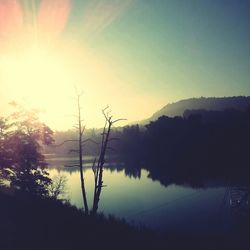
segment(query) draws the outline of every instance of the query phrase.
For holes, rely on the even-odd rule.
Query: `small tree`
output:
[[[51,181],[45,168],[47,164],[42,153],[42,145],[45,144],[47,145],[52,143],[53,139],[52,137],[53,133],[48,126],[40,122],[36,114],[36,111],[27,111],[18,106],[19,110],[13,114],[8,119],[9,125],[5,122],[4,130],[1,131],[1,152],[5,155],[4,160],[1,161],[1,168],[4,173],[5,178],[9,180],[12,187],[19,190],[28,192],[34,195],[47,195],[48,192],[47,188]],[[2,129],[3,127],[3,119],[2,121]]]
[[[48,188],[49,194],[49,196],[55,199],[64,199],[65,193],[66,193],[65,188],[66,190],[66,184],[67,180],[66,176],[62,175],[57,175],[59,176],[54,177]]]

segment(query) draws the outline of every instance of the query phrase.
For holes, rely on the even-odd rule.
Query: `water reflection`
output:
[[[98,211],[107,215],[111,214],[121,218],[125,218],[129,222],[137,224],[143,224],[155,228],[165,229],[170,228],[190,230],[190,226],[194,230],[207,230],[209,225],[213,224],[211,219],[216,212],[219,204],[224,194],[224,188],[211,188],[204,190],[196,190],[189,187],[184,187],[172,184],[166,188],[158,181],[153,181],[149,176],[149,172],[145,170],[140,170],[140,173],[127,175],[127,171],[119,167],[104,170],[104,185],[108,185],[103,190]],[[82,207],[82,202],[79,173],[77,168],[72,169],[54,168],[50,168],[49,172],[52,177],[60,174],[67,177],[67,197],[72,204],[80,208]],[[85,174],[86,189],[88,197],[88,202],[92,203],[93,199],[92,195],[94,188],[93,174],[91,169],[85,168],[84,174]],[[192,218],[195,214],[200,216],[195,216],[196,223],[187,223],[188,218]],[[199,213],[202,208],[203,213]]]
[[[229,187],[226,193],[226,195],[225,204],[229,203],[231,216],[232,217],[236,220],[236,223],[248,223],[249,225],[250,219],[250,186],[231,186],[233,187]]]
[[[237,209],[243,207],[247,204],[249,209],[250,191],[247,178],[243,181],[245,189],[240,192],[242,198],[236,205],[246,204],[242,206],[231,207],[232,197],[239,185],[236,181],[218,177],[211,178],[211,176],[199,178],[196,175],[185,180],[181,174],[178,176],[172,174],[165,169],[160,172],[161,167],[150,171],[140,168],[134,164],[124,163],[113,160],[106,165],[103,178],[105,187],[103,188],[102,195],[99,206],[99,211],[107,215],[111,214],[120,218],[124,218],[129,222],[137,225],[142,224],[157,229],[166,229],[199,233],[217,232],[229,227],[233,223],[231,219]],[[50,167],[49,172],[52,177],[58,175],[63,175],[67,177],[67,197],[73,205],[82,208],[82,200],[80,187],[79,168],[65,168],[64,166],[74,159],[65,158],[67,159],[55,159],[50,162]],[[85,161],[84,174],[85,178],[87,195],[89,204],[93,203],[94,179],[93,172],[91,168],[91,157]],[[248,209],[248,217],[250,213]]]

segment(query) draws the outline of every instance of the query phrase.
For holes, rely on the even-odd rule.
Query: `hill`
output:
[[[222,111],[226,109],[230,109],[232,108],[238,110],[246,110],[249,106],[250,108],[250,96],[236,96],[232,97],[212,97],[204,98],[206,97],[194,98],[185,99],[174,103],[168,104],[161,109],[155,113],[148,119],[142,121],[141,123],[144,124],[148,123],[149,121],[153,121],[158,119],[160,117],[165,115],[166,116],[172,117],[177,116],[182,116],[186,109],[187,110],[207,110]]]

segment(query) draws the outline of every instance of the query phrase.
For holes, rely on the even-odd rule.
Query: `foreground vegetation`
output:
[[[123,221],[110,217],[106,218],[101,215],[89,216],[68,203],[64,203],[56,199],[36,197],[26,193],[9,193],[11,190],[2,188],[0,195],[0,203],[1,201],[0,214],[1,222],[0,227],[1,249],[27,249],[80,249],[86,249],[86,247],[93,249],[140,249],[143,245],[147,250],[162,245],[163,241],[151,232],[145,229],[141,229],[130,226]]]
[[[0,194],[0,221],[1,219],[0,229],[1,249],[8,250],[24,249],[26,250],[59,249],[63,250],[74,249],[212,249],[248,249],[249,243],[248,233],[249,228],[236,227],[231,231],[217,235],[210,235],[202,236],[184,234],[180,232],[169,232],[159,233],[148,230],[144,228],[137,228],[127,224],[123,221],[110,217],[106,218],[102,215],[88,216],[76,208],[68,204],[55,199],[36,197],[21,193],[10,193],[10,189],[2,188]]]

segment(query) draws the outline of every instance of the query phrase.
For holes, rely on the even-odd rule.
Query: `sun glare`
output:
[[[101,109],[114,101],[106,98],[112,93],[119,98],[119,95],[125,95],[125,92],[121,93],[121,88],[119,83],[106,61],[105,63],[89,49],[82,46],[79,49],[74,43],[74,46],[63,45],[59,49],[46,47],[42,43],[40,46],[34,44],[25,47],[22,50],[18,49],[12,52],[5,53],[5,56],[0,58],[1,84],[9,101],[14,100],[29,109],[34,108],[44,111],[39,115],[43,120],[54,128],[61,129],[71,128],[74,123],[73,115],[76,113],[75,92],[75,87],[79,90],[83,90],[84,94],[82,101],[86,122],[90,126],[102,127],[103,121],[101,113]]]
[[[20,54],[14,58],[7,58],[4,63],[4,67],[7,79],[8,85],[11,90],[15,90],[19,96],[27,97],[31,98],[33,96],[36,100],[46,92],[48,97],[48,94],[53,92],[59,89],[62,90],[68,85],[71,78],[70,74],[67,67],[55,56],[46,50],[39,48],[33,48],[21,54]]]
[[[0,100],[3,104],[2,113],[10,113],[8,102],[14,101],[28,108],[35,108],[43,111],[40,115],[41,119],[54,129],[70,129],[74,123],[73,115],[76,111],[75,94],[75,87],[79,90],[83,90],[82,104],[87,127],[103,127],[103,119],[101,111],[107,104],[112,108],[112,112],[115,117],[124,117],[133,120],[144,118],[145,113],[151,114],[154,105],[158,104],[156,100],[149,101],[150,97],[142,94],[133,88],[133,84],[125,83],[117,71],[116,63],[104,53],[97,51],[88,44],[88,38],[101,31],[108,26],[131,4],[133,0],[118,1],[113,5],[108,5],[100,1],[90,1],[80,17],[83,19],[79,24],[77,32],[72,35],[70,31],[64,34],[64,30],[68,23],[73,5],[71,0],[41,0],[39,5],[35,6],[35,1],[24,1],[25,4],[20,4],[20,1],[0,1],[0,87],[5,91],[0,92]],[[135,106],[142,110],[140,118],[135,108]]]
[[[22,103],[29,108],[33,107],[54,112],[59,108],[64,111],[72,112],[69,108],[67,99],[72,98],[72,85],[77,82],[76,80],[77,74],[74,74],[72,69],[63,55],[59,55],[52,51],[46,48],[36,46],[22,51],[23,52],[6,55],[0,60],[1,72],[2,70],[1,79],[1,83],[4,84],[5,94],[13,99]]]

